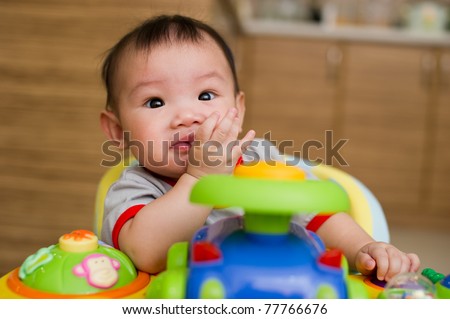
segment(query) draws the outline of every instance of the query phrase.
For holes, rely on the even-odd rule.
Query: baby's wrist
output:
[[[189,178],[191,179],[195,179],[195,181],[198,181],[202,175],[197,172],[193,172],[193,171],[188,170],[182,175],[184,175]]]
[[[174,186],[174,188],[179,189],[183,189],[181,188],[187,189],[190,191],[194,185],[198,182],[198,178],[192,175],[185,172],[180,177],[177,182]]]
[[[206,175],[208,175],[212,173],[208,167],[198,166],[188,166],[186,172],[186,174],[188,174],[197,179],[197,180],[201,178]]]

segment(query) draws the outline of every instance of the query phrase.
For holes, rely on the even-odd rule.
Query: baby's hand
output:
[[[237,116],[237,109],[231,108],[220,122],[220,114],[215,112],[208,117],[197,130],[194,143],[190,150],[189,157],[189,162],[187,168],[187,173],[199,179],[202,175],[214,174],[232,174],[237,161],[255,136],[255,132],[251,130],[240,140],[237,139],[239,134],[241,121]]]
[[[407,272],[416,272],[420,265],[420,260],[416,254],[408,253],[404,253],[392,245],[381,242],[372,242],[362,247],[357,253],[355,261],[355,265],[358,271],[364,275],[368,275],[376,272],[377,278],[380,280],[389,280],[398,273]]]

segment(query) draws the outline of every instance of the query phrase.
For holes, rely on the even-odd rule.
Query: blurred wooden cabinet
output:
[[[381,201],[390,222],[435,227],[447,228],[450,224],[450,151],[448,145],[450,137],[450,51],[442,48],[366,45],[352,43],[346,48],[344,77],[345,105],[343,115],[343,136],[349,139],[346,155],[350,165],[348,169],[352,174],[361,178],[371,188]]]
[[[435,93],[435,100],[430,125],[431,154],[430,159],[426,159],[427,169],[431,172],[429,182],[430,186],[427,190],[426,199],[429,203],[428,214],[433,218],[448,226],[450,215],[450,49],[436,51],[435,70],[435,80],[432,89]]]
[[[326,53],[331,44],[317,41],[299,41],[295,39],[285,39],[266,37],[253,37],[245,39],[242,85],[247,97],[247,110],[246,127],[255,129],[258,136],[270,136],[287,153],[304,150],[302,156],[307,156],[311,159],[324,156],[324,150],[317,146],[310,147],[307,155],[303,142],[310,140],[315,140],[324,143],[324,132],[331,129],[333,125],[333,103],[337,93],[337,87],[327,78]]]
[[[244,40],[246,56],[243,64],[244,86],[247,96],[247,127],[256,129],[259,136],[269,131],[277,142],[292,139],[295,143],[295,151],[301,151],[305,141],[315,140],[325,144],[325,130],[333,130],[334,144],[339,139],[349,139],[340,152],[349,166],[341,166],[335,162],[331,163],[349,172],[364,182],[380,200],[390,223],[396,223],[448,227],[450,212],[450,151],[447,145],[450,138],[449,55],[448,51],[433,48],[345,42],[340,43],[329,40],[312,40],[284,37],[250,36]],[[308,154],[313,159],[317,157],[327,159],[325,148]]]
[[[348,171],[363,180],[381,201],[389,221],[410,222],[420,217],[422,212],[421,195],[422,171],[426,145],[426,129],[429,95],[428,85],[422,80],[421,60],[424,53],[420,49],[404,47],[359,44],[350,43],[346,49],[344,77],[345,97],[345,105],[343,113],[343,131],[342,136],[349,139],[345,154],[350,165]]]

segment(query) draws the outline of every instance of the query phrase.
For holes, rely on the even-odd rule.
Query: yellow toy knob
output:
[[[268,162],[262,161],[247,164],[239,165],[235,168],[234,173],[235,176],[240,177],[258,178],[278,180],[305,180],[306,176],[305,172],[299,168],[295,166],[289,166],[284,163],[278,161]]]
[[[61,250],[69,252],[75,252],[73,253],[92,251],[98,249],[98,240],[97,236],[93,233],[89,231],[85,230],[76,230],[64,235],[59,238],[59,245]]]

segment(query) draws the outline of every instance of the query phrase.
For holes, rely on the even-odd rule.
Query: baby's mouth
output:
[[[176,134],[174,139],[171,143],[171,148],[172,148],[179,151],[188,151],[191,147],[194,141],[194,134],[193,132],[188,134],[180,136],[180,134]]]

